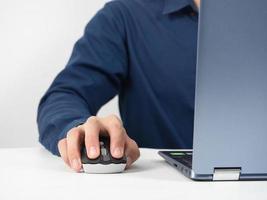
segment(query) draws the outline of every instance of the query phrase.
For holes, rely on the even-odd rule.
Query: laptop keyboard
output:
[[[192,152],[171,152],[170,151],[169,156],[172,158],[181,163],[190,168],[192,168]]]

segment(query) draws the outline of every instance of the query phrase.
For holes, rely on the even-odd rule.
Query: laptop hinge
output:
[[[241,168],[214,168],[213,179],[214,181],[231,180],[239,180],[241,171]]]

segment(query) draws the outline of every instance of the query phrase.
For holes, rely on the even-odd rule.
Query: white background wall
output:
[[[108,0],[4,0],[0,0],[0,147],[18,147],[33,146],[37,145],[38,137],[36,122],[36,113],[38,102],[56,75],[66,64],[68,60],[73,46],[75,42],[82,34],[86,24],[90,19],[104,4]],[[117,97],[101,109],[100,115],[105,115],[110,113],[114,113],[118,114]]]

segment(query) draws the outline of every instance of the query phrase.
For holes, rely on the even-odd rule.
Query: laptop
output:
[[[198,44],[196,75],[195,108],[194,118],[193,151],[160,151],[159,153],[168,163],[193,180],[263,180],[267,179],[267,19],[267,0],[202,0],[201,5],[199,21]]]

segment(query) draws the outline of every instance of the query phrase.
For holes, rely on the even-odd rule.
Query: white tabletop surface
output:
[[[201,199],[224,200],[249,199],[254,200],[267,199],[267,181],[249,182],[196,182],[186,178],[175,169],[170,166],[157,154],[157,150],[149,149],[141,149],[141,158],[134,164],[132,168],[120,174],[93,174],[75,173],[66,167],[59,157],[53,156],[41,147],[35,148],[26,148],[0,149],[0,200],[17,199],[29,200],[50,199],[64,200],[73,199],[78,200],[86,199],[90,200],[99,199],[125,199],[134,200],[149,199],[153,200],[157,199],[162,200]]]

